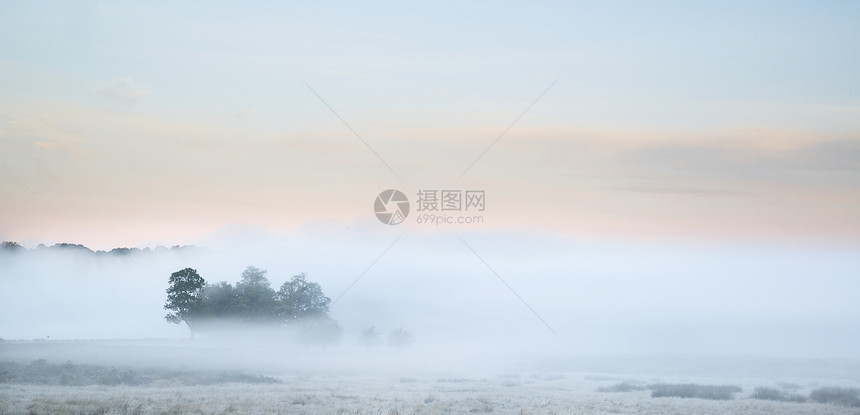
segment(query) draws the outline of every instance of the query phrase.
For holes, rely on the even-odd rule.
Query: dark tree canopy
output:
[[[238,316],[247,319],[259,321],[276,319],[278,306],[275,291],[271,288],[269,280],[265,277],[266,271],[249,265],[242,273],[240,282],[236,284],[235,291],[235,305],[232,307]]]
[[[25,248],[16,242],[12,241],[4,241],[0,247],[2,247],[2,250],[12,252],[23,251],[24,249]]]
[[[269,287],[271,282],[265,277],[268,271],[252,266],[249,266],[242,272],[240,281],[236,286],[262,286]]]
[[[214,318],[224,318],[233,317],[238,314],[237,310],[238,296],[237,290],[228,282],[223,281],[215,284],[207,284],[203,290],[203,306],[201,312],[202,317],[209,319]]]
[[[203,297],[202,293],[203,289],[206,284],[205,280],[193,268],[185,268],[185,269],[172,273],[169,282],[169,286],[167,290],[167,300],[164,306],[165,309],[172,311],[165,316],[166,321],[176,324],[185,322],[193,334],[194,330],[193,324],[203,307]]]
[[[167,320],[174,323],[186,322],[193,332],[200,330],[217,332],[223,323],[284,326],[294,329],[300,341],[308,345],[327,345],[337,341],[342,333],[340,325],[328,315],[331,300],[325,296],[319,284],[308,280],[305,274],[295,275],[276,292],[271,287],[265,270],[250,266],[241,273],[240,281],[233,285],[227,282],[208,284],[194,270],[189,268],[175,273],[171,276],[167,302],[165,308],[174,311],[166,316]]]
[[[324,295],[322,289],[318,283],[308,281],[305,273],[297,275],[293,276],[291,280],[283,284],[277,293],[278,307],[279,305],[278,314],[287,321],[319,316],[326,315],[329,311],[330,299]]]

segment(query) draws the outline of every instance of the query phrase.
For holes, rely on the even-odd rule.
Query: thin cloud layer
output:
[[[66,234],[125,217],[147,218],[175,231],[178,223],[196,224],[189,233],[240,225],[291,229],[312,221],[356,221],[371,216],[370,200],[383,188],[400,187],[414,199],[418,188],[484,188],[493,202],[486,227],[555,229],[565,233],[720,237],[731,236],[805,236],[858,238],[860,217],[848,207],[859,205],[860,141],[857,137],[819,132],[761,127],[678,132],[610,128],[581,128],[560,124],[551,128],[518,127],[491,149],[460,182],[453,179],[498,131],[495,127],[404,130],[375,128],[367,141],[407,179],[399,184],[362,144],[341,129],[309,123],[284,134],[260,122],[233,126],[229,118],[215,119],[118,113],[68,104],[7,108],[16,118],[1,128],[6,184],[2,188],[7,218],[18,218],[2,224],[13,238],[34,237],[27,229],[51,217],[74,218],[56,226]]]
[[[118,78],[110,81],[96,91],[103,96],[123,104],[130,105],[134,104],[141,99],[150,95],[149,89],[145,86],[128,78]]]

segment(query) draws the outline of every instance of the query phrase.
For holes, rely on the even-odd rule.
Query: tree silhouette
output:
[[[276,317],[278,305],[275,298],[276,292],[271,288],[269,280],[264,276],[268,271],[250,266],[243,271],[240,282],[236,284],[235,291],[236,298],[235,309],[239,316],[248,321],[253,321],[258,322],[268,320],[272,320]]]
[[[363,329],[357,343],[368,348],[376,347],[382,344],[381,334],[377,332],[375,326],[371,326]]]
[[[0,247],[3,251],[12,252],[16,252],[23,251],[26,249],[25,248],[16,242],[12,241],[4,241]]]
[[[206,282],[193,268],[185,268],[185,269],[172,273],[169,282],[169,286],[167,290],[167,300],[163,308],[172,311],[165,316],[166,320],[171,323],[178,324],[184,321],[191,332],[192,338],[194,334],[194,323],[202,308],[203,302],[202,292]]]
[[[201,312],[202,316],[207,319],[227,318],[236,316],[237,310],[238,295],[236,290],[229,282],[223,281],[213,284],[207,284],[203,289],[203,304]]]
[[[407,330],[401,327],[392,331],[389,336],[387,342],[389,347],[398,348],[406,348],[411,347],[413,341],[413,337],[411,333]]]
[[[287,322],[312,317],[316,317],[325,315],[329,312],[330,298],[326,297],[318,283],[307,281],[307,277],[305,273],[293,276],[291,280],[283,284],[277,293],[278,307],[278,315]]]
[[[342,328],[328,314],[331,300],[325,296],[319,284],[308,281],[305,274],[295,275],[276,292],[266,277],[267,271],[250,265],[243,271],[240,281],[234,285],[227,282],[208,284],[191,267],[173,273],[169,281],[168,296],[164,308],[173,311],[164,317],[171,323],[186,323],[193,335],[197,332],[215,332],[226,323],[249,323],[269,325],[273,328],[280,326],[289,329],[298,335],[298,340],[307,345],[327,345],[337,342],[342,334]]]

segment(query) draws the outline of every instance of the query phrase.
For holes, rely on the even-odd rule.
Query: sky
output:
[[[0,8],[0,236],[32,247],[39,243],[76,242],[99,248],[199,242],[226,229],[251,228],[285,233],[323,222],[345,226],[373,218],[372,201],[382,189],[399,188],[414,202],[421,189],[485,190],[488,201],[482,229],[559,232],[563,235],[632,238],[830,240],[855,242],[860,234],[860,49],[859,6],[852,2],[639,2],[635,3],[535,2],[402,4],[397,2],[299,4],[207,2],[4,2]]]

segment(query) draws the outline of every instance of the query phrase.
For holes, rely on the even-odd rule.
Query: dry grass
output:
[[[136,368],[126,367],[120,368],[86,364],[75,364],[68,362],[61,364],[52,363],[39,359],[26,364],[0,360],[0,383],[51,385],[62,386],[75,386],[98,385],[110,386],[125,385],[130,386],[153,385],[206,385],[224,383],[278,383],[277,379],[271,377],[247,374],[235,371],[205,371],[199,370],[183,371],[147,368]]]
[[[389,378],[331,376],[286,379],[280,384],[234,384],[179,386],[150,385],[144,386],[118,385],[63,386],[0,384],[0,414],[368,414],[599,414],[654,414],[677,413],[716,414],[860,414],[859,410],[827,404],[782,402],[747,399],[716,401],[700,399],[665,398],[654,399],[645,391],[617,394],[603,394],[590,391],[588,384],[567,379],[547,381],[537,377],[528,377],[516,386],[503,386],[510,380],[459,379],[455,382],[439,382],[437,378],[416,378],[414,382],[401,382],[399,378]]]

